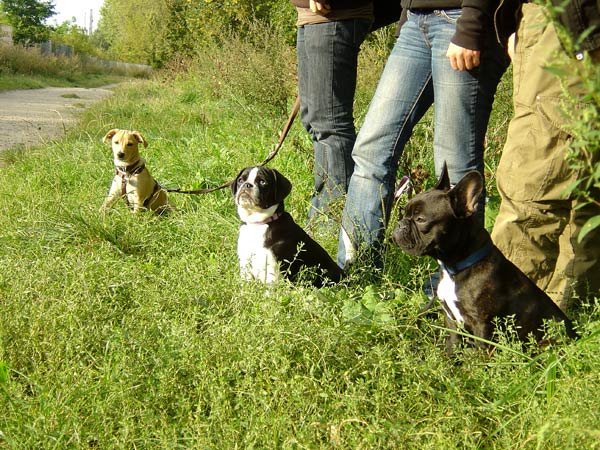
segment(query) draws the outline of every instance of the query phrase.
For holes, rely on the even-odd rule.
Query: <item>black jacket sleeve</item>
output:
[[[458,20],[455,34],[451,41],[455,44],[471,50],[482,50],[488,33],[494,33],[493,22],[494,11],[498,6],[498,0],[464,0],[462,3],[462,11],[461,16]]]

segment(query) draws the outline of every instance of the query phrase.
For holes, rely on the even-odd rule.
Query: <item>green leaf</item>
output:
[[[0,384],[5,384],[8,380],[8,365],[0,360]]]
[[[583,180],[579,179],[570,184],[567,188],[565,188],[564,194],[565,196],[569,196],[573,191],[577,189],[577,187],[581,184]]]
[[[343,317],[348,321],[364,325],[383,325],[392,323],[394,320],[391,310],[391,305],[389,301],[383,300],[373,284],[366,287],[360,300],[356,300],[350,299],[345,301],[342,310]]]
[[[544,69],[545,70],[559,77],[566,76],[567,74],[566,70],[563,69],[556,66],[545,66]]]
[[[558,363],[558,358],[553,354],[549,359],[548,365],[545,370],[545,378],[546,398],[549,402],[556,392],[557,367]]]
[[[594,230],[595,229],[600,226],[600,215],[591,218],[584,224],[578,236],[578,242],[581,243],[587,234]]]

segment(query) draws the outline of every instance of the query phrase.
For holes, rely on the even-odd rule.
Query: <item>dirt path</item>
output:
[[[26,148],[63,136],[66,130],[75,124],[79,113],[92,104],[112,94],[109,86],[102,88],[49,88],[0,92],[0,151],[15,147]]]

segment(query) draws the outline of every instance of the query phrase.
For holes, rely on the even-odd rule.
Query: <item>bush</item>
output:
[[[181,58],[173,60],[167,69],[167,74],[183,70],[189,71],[195,76],[209,81],[214,95],[221,96],[229,96],[246,105],[251,105],[259,110],[256,114],[263,115],[272,112],[276,114],[287,114],[289,100],[296,95],[297,86],[294,49],[286,44],[279,30],[255,20],[248,27],[248,31],[244,33],[232,32],[221,34],[221,43],[208,40],[196,48],[196,56],[192,59]]]
[[[549,68],[566,83],[570,79],[577,76],[581,81],[581,91],[577,94],[565,89],[565,101],[563,105],[563,109],[568,119],[565,125],[571,134],[572,138],[569,149],[568,160],[572,169],[579,174],[579,179],[572,185],[567,193],[577,198],[580,202],[579,208],[590,208],[597,213],[600,207],[600,131],[598,127],[600,120],[600,64],[585,56],[580,64],[554,63]],[[556,21],[556,27],[566,51],[570,54],[575,54],[580,47],[578,39],[572,36]],[[583,226],[578,237],[580,242],[589,233],[600,226],[600,213],[591,216]],[[545,4],[549,9],[552,17],[556,17],[564,10],[560,7],[555,7],[549,2]]]

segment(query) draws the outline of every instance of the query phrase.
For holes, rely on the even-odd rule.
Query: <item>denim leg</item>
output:
[[[481,67],[471,71],[459,72],[452,69],[446,54],[461,9],[421,13],[408,12],[408,18],[390,55],[353,150],[355,169],[350,182],[342,223],[338,248],[338,265],[345,267],[362,247],[376,250],[383,236],[392,201],[393,191],[399,159],[415,125],[435,100],[434,135],[434,162],[438,176],[445,161],[448,165],[451,182],[456,183],[467,172],[474,169],[483,173],[483,155],[485,135],[496,87],[508,63],[501,48],[490,41],[482,52]],[[482,196],[478,214],[483,221],[485,196]]]
[[[345,194],[353,168],[351,153],[356,137],[353,115],[353,109],[359,49],[369,29],[369,20],[348,20],[320,24],[306,25],[298,29],[297,40],[298,72],[301,103],[301,120],[312,138],[315,157],[314,168],[314,179],[315,189],[311,202],[309,218],[320,211],[325,210],[332,200]]]
[[[338,264],[342,267],[355,258],[356,251],[361,247],[369,249],[378,245],[384,233],[386,220],[391,208],[394,187],[399,159],[414,126],[432,104],[433,94],[431,79],[430,50],[417,24],[409,19],[404,25],[388,59],[360,131],[352,154],[355,165],[349,186],[347,198],[342,218],[342,225],[338,249]]]
[[[469,171],[476,170],[484,176],[484,145],[486,132],[497,86],[508,62],[501,47],[491,38],[482,52],[480,66],[470,71],[457,71],[453,70],[446,55],[447,50],[455,31],[456,22],[461,13],[460,9],[433,12],[429,29],[429,37],[432,44],[432,73],[435,99],[434,114],[434,158],[436,177],[440,175],[445,162],[447,166],[451,184],[455,184]],[[483,225],[484,219],[485,191],[480,198],[477,214]]]

